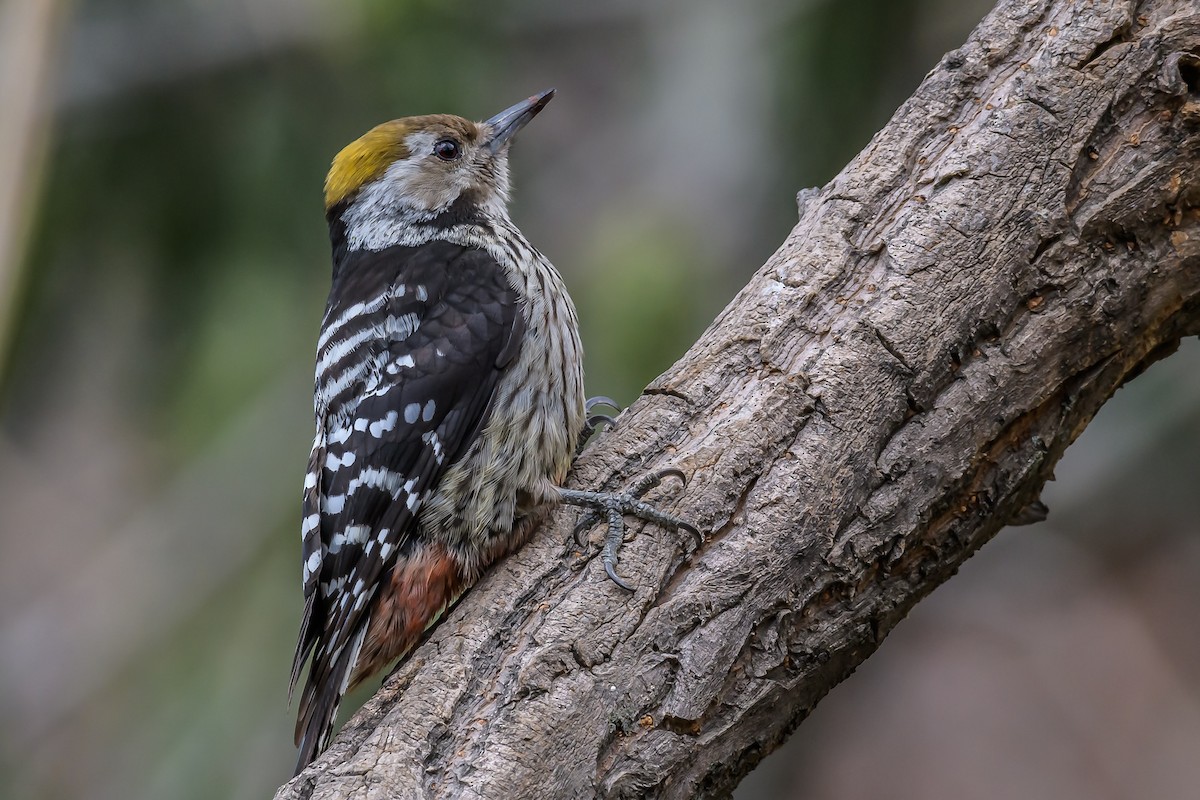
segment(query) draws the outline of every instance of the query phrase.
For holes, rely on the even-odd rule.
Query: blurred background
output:
[[[482,119],[534,91],[555,85],[560,94],[514,148],[515,220],[564,273],[583,318],[589,388],[626,402],[684,351],[792,228],[796,190],[828,181],[867,141],[945,51],[959,45],[990,6],[989,0],[675,0],[657,3],[449,0],[0,0],[0,655],[0,798],[265,798],[289,775],[294,755],[285,687],[299,611],[299,488],[311,435],[311,367],[330,268],[320,189],[331,155],[370,126],[395,116],[444,110]],[[1200,348],[1193,340],[1117,395],[1068,455],[1045,496],[1052,516],[1040,526],[1006,530],[898,627],[877,655],[827,698],[790,742],[745,781],[738,798],[1060,798],[1193,797],[1200,782],[1200,492]]]

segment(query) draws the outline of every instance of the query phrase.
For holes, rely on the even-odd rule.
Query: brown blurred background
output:
[[[686,348],[791,229],[796,190],[828,181],[990,7],[988,0],[672,0],[665,2],[306,0],[0,0],[0,763],[0,798],[264,798],[288,776],[293,757],[286,680],[299,612],[299,489],[311,432],[311,361],[330,270],[319,188],[332,153],[374,123],[397,116],[445,110],[481,119],[536,90],[555,85],[560,94],[515,147],[515,220],[564,273],[584,320],[589,388],[627,402]],[[1049,522],[1004,532],[929,600],[739,789],[738,798],[1099,798],[1200,796],[1200,486],[1200,346],[1193,341],[1116,396],[1067,456],[1047,494]]]

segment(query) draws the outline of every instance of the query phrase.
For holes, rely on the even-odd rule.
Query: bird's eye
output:
[[[444,139],[437,142],[434,146],[434,154],[440,159],[444,161],[451,161],[459,157],[460,153],[460,148],[457,142],[450,139]]]

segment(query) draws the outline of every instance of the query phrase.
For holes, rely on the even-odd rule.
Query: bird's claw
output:
[[[584,431],[587,437],[598,431],[600,425],[607,425],[611,427],[615,425],[615,417],[605,414],[596,414],[588,417],[585,422]]]
[[[610,407],[619,413],[623,408],[615,401],[607,396],[595,396],[585,400],[584,409],[585,407],[585,413],[590,414],[595,407],[601,405]]]
[[[612,408],[618,415],[622,409],[614,400],[605,396],[596,396],[586,400],[584,406],[586,418],[578,439],[575,453],[576,457],[582,452],[586,444],[599,430],[601,425],[615,426],[615,416],[608,414],[600,413],[592,414],[593,409],[599,406],[607,406]]]
[[[560,489],[564,503],[590,508],[579,519],[573,533],[576,542],[583,547],[582,535],[603,519],[607,519],[608,527],[602,552],[602,560],[606,573],[611,580],[623,589],[634,591],[633,587],[617,574],[618,554],[625,537],[624,515],[628,514],[672,530],[684,530],[695,540],[697,548],[703,544],[703,536],[697,528],[680,517],[661,511],[640,500],[645,493],[660,485],[665,478],[674,477],[686,486],[687,480],[685,474],[674,466],[645,475],[624,493],[605,493]]]

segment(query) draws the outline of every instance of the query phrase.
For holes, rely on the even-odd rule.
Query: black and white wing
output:
[[[420,246],[351,253],[335,275],[318,354],[317,389],[318,431],[305,482],[303,536],[305,610],[292,673],[293,688],[310,653],[313,660],[301,698],[296,734],[301,768],[325,747],[341,695],[345,692],[366,631],[372,604],[394,565],[415,546],[420,509],[448,468],[463,454],[485,422],[500,376],[519,350],[524,328],[518,298],[500,265],[484,251],[439,241]]]

